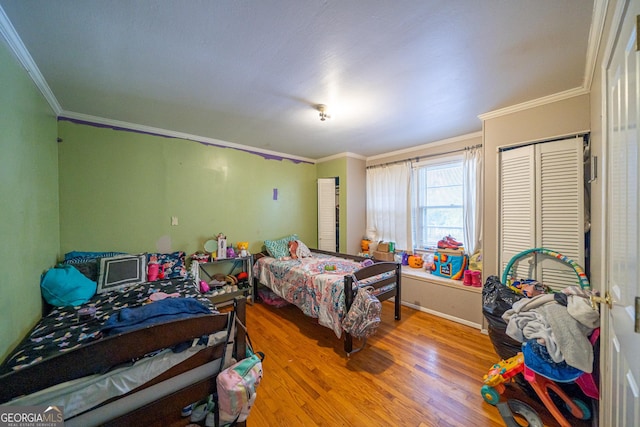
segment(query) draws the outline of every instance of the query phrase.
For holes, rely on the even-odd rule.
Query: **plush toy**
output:
[[[226,254],[227,258],[235,258],[235,252],[233,248],[234,247],[228,246]]]
[[[199,284],[200,291],[201,293],[205,293],[209,292],[210,288],[208,284],[205,281],[201,280]]]
[[[289,247],[289,251],[292,259],[296,259],[298,258],[297,253],[298,245],[298,241],[296,240],[291,240],[293,241],[289,241],[288,245]]]
[[[249,243],[247,242],[238,242],[237,245],[237,247],[239,251],[241,257],[245,257],[249,256],[248,247]]]

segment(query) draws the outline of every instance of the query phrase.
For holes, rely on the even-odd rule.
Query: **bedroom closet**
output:
[[[318,249],[334,252],[340,252],[339,243],[340,242],[339,235],[340,231],[339,224],[339,178],[319,178],[317,183],[318,189]]]
[[[589,222],[589,205],[586,190],[583,158],[588,158],[588,135],[576,135],[568,138],[499,149],[499,264],[501,273],[511,258],[524,250],[539,247],[551,249],[560,253],[575,261],[586,269]],[[529,262],[520,262],[517,267],[517,278],[534,278],[556,290],[576,284],[575,272],[568,266],[553,259],[546,257]]]

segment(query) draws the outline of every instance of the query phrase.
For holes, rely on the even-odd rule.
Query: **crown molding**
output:
[[[471,133],[436,141],[418,146],[408,148],[395,151],[372,156],[366,158],[367,162],[390,157],[403,154],[410,153],[424,149],[430,149],[438,146],[445,145],[457,142],[471,139],[476,138],[483,138],[482,130],[477,132]]]
[[[592,21],[589,34],[584,80],[583,87],[590,90],[595,72],[596,68],[596,62],[598,53],[604,32],[604,28],[606,19],[606,13],[608,5],[608,0],[594,0],[594,5],[592,17]]]
[[[336,159],[345,157],[354,158],[360,160],[366,161],[367,159],[366,157],[355,153],[349,152],[342,152],[344,153],[340,153],[325,157],[318,159],[315,160],[316,163],[320,163],[333,160]]]
[[[308,158],[257,148],[213,138],[206,137],[154,127],[105,118],[67,111],[62,111],[58,116],[58,120],[66,120],[77,123],[109,128],[116,130],[126,131],[157,136],[181,139],[200,143],[206,145],[214,146],[224,148],[230,148],[261,156],[266,159],[279,160],[289,160],[295,163],[304,163],[315,164],[316,160]]]
[[[12,52],[37,86],[56,115],[57,117],[62,110],[60,105],[41,73],[39,69],[4,11],[0,5],[0,33],[6,42]]]
[[[481,120],[493,119],[494,118],[537,107],[582,95],[589,94],[589,90],[583,87],[576,88],[554,94],[522,103],[510,106],[505,108],[485,113],[478,116]]]

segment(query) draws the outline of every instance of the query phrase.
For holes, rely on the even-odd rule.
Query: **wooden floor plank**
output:
[[[268,355],[264,364],[265,376],[258,392],[259,397],[249,419],[249,425],[260,420],[260,425],[292,425],[302,420],[293,414],[290,421],[285,420],[280,411],[278,419],[269,417],[272,410],[262,399],[271,394],[271,377],[284,376],[294,395],[312,399],[304,403],[310,417],[301,425],[406,426],[504,426],[496,407],[485,403],[480,394],[483,376],[492,365],[499,360],[488,337],[475,329],[405,307],[402,308],[402,321],[394,321],[392,303],[386,301],[383,305],[383,322],[377,335],[368,340],[366,349],[347,358],[344,354],[341,343],[332,331],[317,324],[315,320],[305,317],[296,307],[273,308],[260,303],[248,308],[248,326],[255,347]],[[547,426],[557,425],[545,409],[516,387],[511,387],[504,397],[518,398],[536,406]],[[299,398],[277,401],[284,410],[300,404]],[[283,370],[278,366],[282,360],[287,360],[289,365]],[[276,366],[271,369],[271,356]]]
[[[331,330],[317,324],[316,320],[306,317],[294,306],[275,308],[259,303],[247,307],[247,326],[255,349],[267,354],[263,363],[264,377],[258,388],[258,397],[248,420],[248,426],[406,426],[410,427],[443,426],[465,426],[496,427],[505,425],[496,408],[484,401],[480,393],[483,375],[499,360],[488,337],[476,329],[402,306],[402,321],[394,321],[392,302],[383,302],[382,323],[376,335],[368,340],[365,349],[347,358],[341,342]],[[541,416],[546,426],[558,425],[546,409],[515,385],[510,385],[501,399],[519,399],[531,405]],[[586,427],[591,424],[568,417],[574,426]]]

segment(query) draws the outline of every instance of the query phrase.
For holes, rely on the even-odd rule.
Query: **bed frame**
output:
[[[104,338],[65,353],[54,356],[31,366],[0,376],[0,403],[4,403],[16,397],[34,392],[59,383],[106,371],[114,366],[134,360],[158,349],[170,347],[180,343],[227,329],[228,314],[210,314],[158,324],[141,329]],[[94,424],[120,426],[157,425],[167,425],[180,419],[180,409],[216,391],[216,375],[210,375],[187,385],[189,372],[197,370],[204,372],[205,366],[209,371],[218,372],[217,364],[223,355],[224,342],[201,350],[195,355],[141,386],[122,396],[109,400],[98,407],[65,421],[65,425],[78,425],[85,426]],[[244,355],[246,350],[245,330],[236,327],[235,354]],[[234,302],[234,309],[239,320],[246,324],[246,298],[237,298]],[[154,395],[139,407],[130,402],[144,402],[144,393]],[[114,416],[117,411],[132,407],[121,414]],[[170,384],[181,384],[175,388]]]
[[[309,249],[314,253],[318,253],[335,256],[360,262],[369,259],[373,261],[373,265],[360,269],[352,275],[345,276],[344,284],[345,308],[347,313],[353,303],[357,290],[354,280],[358,281],[392,271],[394,275],[372,282],[368,282],[365,286],[372,286],[375,290],[394,283],[397,285],[394,288],[381,294],[377,295],[378,300],[383,301],[393,297],[394,299],[394,314],[395,320],[401,320],[401,267],[400,263],[379,261],[364,257],[315,249]],[[362,348],[353,349],[353,335],[344,332],[344,349],[348,357]],[[258,295],[257,291],[258,283],[258,279],[254,277],[254,296]],[[253,256],[256,260],[264,256],[269,256],[263,252]]]

